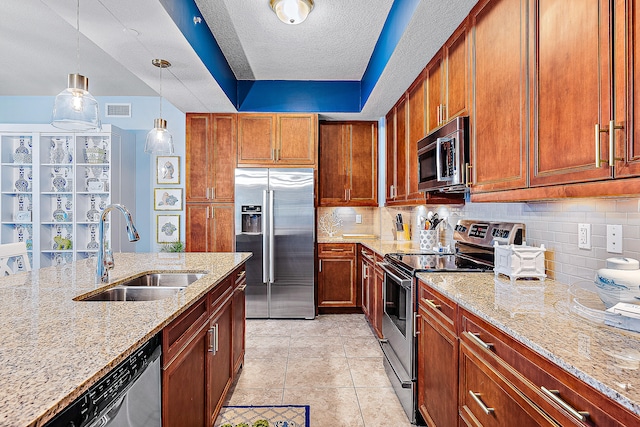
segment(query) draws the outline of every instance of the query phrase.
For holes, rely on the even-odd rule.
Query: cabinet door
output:
[[[209,324],[205,322],[180,353],[176,357],[169,366],[165,367],[162,372],[162,425],[169,427],[174,426],[178,427],[185,426],[205,426],[206,406],[207,402],[206,398],[207,388],[205,372]]]
[[[532,75],[532,97],[533,125],[531,130],[530,179],[531,186],[580,182],[608,178],[613,175],[608,161],[598,169],[595,164],[596,155],[608,160],[608,136],[602,132],[600,153],[595,153],[594,132],[596,124],[608,128],[610,118],[612,77],[611,73],[610,0],[537,0],[532,2],[531,64],[535,64]]]
[[[468,29],[467,20],[465,20],[448,41],[444,44],[444,54],[446,58],[446,70],[445,87],[446,99],[444,99],[446,120],[462,115],[466,114],[469,96],[469,65],[469,52],[467,40],[467,35]]]
[[[209,201],[211,182],[210,178],[209,163],[213,157],[212,151],[214,147],[210,142],[211,114],[187,114],[186,119],[186,194],[185,196],[186,202],[202,202]]]
[[[316,166],[317,150],[317,115],[301,114],[278,114],[276,117],[277,126],[276,133],[277,146],[276,157],[276,163],[280,165],[312,166]]]
[[[246,309],[246,294],[245,290],[246,286],[246,271],[243,267],[241,271],[236,273],[236,287],[234,291],[232,304],[233,316],[233,372],[235,376],[239,368],[243,363],[245,351]]]
[[[396,121],[395,107],[385,116],[386,148],[386,190],[387,192],[385,198],[387,204],[394,202],[397,186],[397,163],[396,140],[396,135],[395,131],[396,125]]]
[[[382,293],[384,277],[382,269],[377,266],[377,263],[382,262],[382,258],[376,255],[376,264],[374,267],[375,276],[374,274],[373,287],[370,296],[372,301],[370,304],[370,309],[372,321],[372,325],[379,338],[383,338],[382,329],[383,307],[383,295]]]
[[[318,303],[319,307],[355,307],[357,302],[356,300],[357,294],[356,285],[355,262],[354,258],[319,258],[318,283]]]
[[[474,101],[472,109],[472,124],[471,139],[473,185],[472,192],[479,192],[521,188],[527,186],[527,107],[526,78],[527,73],[526,48],[526,21],[527,0],[482,0],[471,12],[473,40],[473,79]]]
[[[275,114],[239,114],[237,123],[238,153],[238,166],[263,165],[271,165],[275,162],[276,134]]]
[[[442,101],[443,97],[443,66],[442,49],[434,57],[426,67],[427,102],[427,134],[440,126],[443,122],[443,105]]]
[[[408,182],[407,175],[407,159],[408,155],[407,148],[407,125],[406,121],[407,115],[407,108],[406,97],[404,97],[396,107],[396,138],[395,140],[396,144],[395,148],[396,154],[396,188],[395,201],[401,201],[406,200],[408,187],[407,186]]]
[[[370,308],[371,297],[370,293],[371,289],[371,285],[373,278],[374,273],[371,264],[367,259],[364,254],[362,251],[360,266],[361,282],[361,289],[362,293],[361,300],[361,304],[362,310],[365,315],[371,324],[371,317]]]
[[[319,182],[320,206],[343,206],[346,202],[346,182],[347,166],[345,162],[347,158],[345,139],[345,126],[341,123],[322,122],[319,127],[320,136],[319,157]]]
[[[186,249],[189,252],[228,252],[233,251],[234,245],[234,205],[200,204],[186,204],[185,213],[186,233],[185,231]]]
[[[418,158],[417,151],[418,141],[426,136],[426,127],[425,86],[424,75],[420,75],[409,89],[408,94],[408,167],[408,199],[414,200],[419,199],[424,200],[424,195],[418,191]]]
[[[615,137],[616,142],[615,156],[624,160],[615,162],[616,166],[615,173],[616,177],[640,176],[640,36],[637,29],[640,24],[640,6],[637,1],[616,0],[614,9],[616,14],[614,21],[616,25],[615,29],[614,62],[616,89],[616,124],[623,122],[627,125],[622,129],[616,130]]]
[[[230,203],[234,201],[234,176],[235,172],[237,143],[236,139],[237,115],[233,114],[213,114],[211,118],[211,124],[210,149],[213,159],[204,173],[209,175],[212,180],[209,198],[214,202]]]
[[[543,426],[557,426],[557,424],[526,398],[510,383],[500,374],[487,364],[464,343],[460,345],[460,383],[459,387],[460,415],[465,425],[472,426],[532,427]]]
[[[232,304],[228,301],[213,317],[209,324],[208,335],[210,339],[206,352],[207,356],[208,410],[209,425],[214,425],[217,416],[224,402],[224,398],[232,382]]]
[[[347,175],[348,201],[348,206],[377,206],[377,142],[377,122],[351,122],[346,128],[346,135],[349,141],[347,157],[349,166]]]

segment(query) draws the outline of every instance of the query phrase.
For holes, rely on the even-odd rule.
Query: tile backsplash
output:
[[[523,222],[526,228],[526,244],[533,246],[545,245],[547,275],[563,283],[591,286],[596,270],[605,267],[607,258],[623,256],[640,259],[640,198],[622,198],[618,199],[576,199],[529,203],[469,203],[452,206],[441,205],[371,208],[318,208],[318,216],[335,211],[342,222],[342,231],[336,234],[378,234],[382,240],[395,240],[395,218],[398,213],[402,214],[404,222],[410,224],[412,239],[417,241],[419,217],[426,216],[429,210],[436,212],[442,218],[448,218],[441,231],[443,243],[452,244],[453,227],[459,218],[498,221]],[[608,253],[606,247],[606,225],[621,225],[623,237],[622,254]],[[578,249],[578,223],[591,224],[591,250]],[[356,215],[362,215],[362,224],[355,223]],[[324,235],[319,228],[319,236]]]

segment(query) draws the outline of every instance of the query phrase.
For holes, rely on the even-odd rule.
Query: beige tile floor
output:
[[[382,354],[377,341],[363,315],[350,314],[346,315],[322,315],[313,320],[247,320],[246,351],[244,366],[229,395],[226,405],[254,405],[305,404],[310,405],[310,427],[411,427],[383,369]]]

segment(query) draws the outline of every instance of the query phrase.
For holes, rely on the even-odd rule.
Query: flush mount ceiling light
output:
[[[287,24],[293,25],[301,23],[305,20],[314,6],[313,0],[270,0],[270,5],[273,10],[281,21]]]
[[[144,152],[150,154],[174,154],[174,147],[172,135],[167,130],[167,121],[162,118],[162,69],[170,67],[171,65],[168,61],[161,59],[153,59],[152,64],[160,69],[160,117],[154,120],[154,128],[147,134]]]
[[[94,97],[88,92],[88,78],[78,73],[68,75],[68,87],[56,96],[52,117],[52,125],[58,128],[71,131],[82,131],[99,130],[101,126],[99,118],[99,113],[98,104]],[[80,40],[79,17],[80,0],[77,0],[77,7],[76,19],[77,27],[77,67],[79,71],[80,53]]]

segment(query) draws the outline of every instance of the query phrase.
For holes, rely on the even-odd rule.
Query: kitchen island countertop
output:
[[[497,277],[492,273],[418,273],[417,277],[451,299],[462,307],[480,317],[628,409],[640,416],[640,334],[605,325],[578,315],[572,311],[575,288],[548,279],[544,281],[512,281],[501,275]]]
[[[40,426],[59,412],[116,365],[219,283],[235,269],[250,257],[250,253],[116,253],[110,283],[106,285],[95,285],[95,259],[81,260],[68,265],[47,268],[0,278],[0,334],[2,341],[0,348],[0,426]],[[117,302],[91,302],[73,301],[78,296],[111,286],[128,277],[144,272],[167,272],[176,270],[207,271],[206,275],[172,297],[155,301]]]

